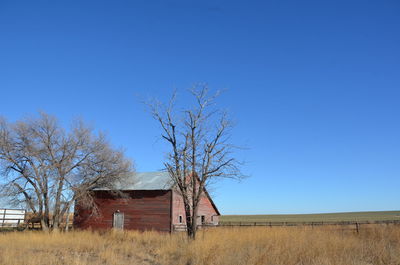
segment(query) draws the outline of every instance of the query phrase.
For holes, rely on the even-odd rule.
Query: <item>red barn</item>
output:
[[[180,230],[185,226],[186,221],[183,200],[173,184],[167,172],[148,172],[134,174],[131,179],[122,185],[118,185],[117,188],[121,193],[117,195],[109,190],[100,188],[93,191],[95,203],[99,211],[99,215],[92,215],[90,210],[80,206],[79,202],[76,203],[74,217],[74,227],[82,229],[90,228],[95,229],[109,229],[113,228],[143,230],[153,230],[169,232]],[[198,213],[198,225],[217,225],[219,220],[220,213],[207,192],[205,191],[200,202]]]

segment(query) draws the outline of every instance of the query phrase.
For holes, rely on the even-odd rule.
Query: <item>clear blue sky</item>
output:
[[[221,108],[227,108],[237,124],[233,134],[233,142],[250,147],[236,155],[249,163],[242,169],[252,177],[240,182],[222,181],[211,191],[222,214],[294,213],[381,210],[398,210],[400,203],[400,5],[398,0],[352,1],[192,1],[2,1],[0,5],[0,114],[12,121],[41,110],[57,116],[65,124],[79,115],[97,128],[106,131],[114,145],[125,148],[128,156],[134,159],[138,171],[152,171],[161,169],[166,147],[159,138],[158,126],[145,111],[139,99],[151,96],[166,100],[174,87],[183,90],[198,81],[208,82],[211,87],[228,89],[219,101]]]

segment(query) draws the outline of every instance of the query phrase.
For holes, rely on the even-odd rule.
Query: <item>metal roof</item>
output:
[[[115,183],[114,186],[115,190],[169,190],[172,188],[173,184],[168,172],[141,172],[139,173],[135,173],[133,174],[123,182]],[[94,190],[109,190],[109,188],[97,188]]]
[[[173,182],[170,177],[168,172],[164,171],[160,171],[158,172],[147,172],[135,173],[133,174],[123,182],[115,183],[113,188],[116,190],[126,190],[124,191],[131,190],[171,190],[174,186]],[[206,195],[209,200],[216,211],[217,214],[220,215],[220,213],[217,208],[206,189],[204,189]],[[97,188],[93,190],[111,190],[108,188]]]

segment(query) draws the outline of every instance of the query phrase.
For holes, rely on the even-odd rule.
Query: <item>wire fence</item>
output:
[[[240,221],[220,221],[218,226],[311,226],[334,225],[348,225],[379,224],[400,224],[400,220],[381,220],[379,221],[331,221],[303,222],[294,221],[290,222],[270,222],[266,221],[262,222]]]
[[[382,220],[378,221],[330,221],[308,222],[251,222],[247,221],[241,222],[228,222],[224,221],[219,223],[217,227],[253,227],[257,226],[266,227],[285,227],[293,226],[291,227],[300,226],[316,227],[319,226],[337,226],[343,229],[346,227],[359,233],[361,226],[378,224],[383,225],[400,225],[400,220]]]

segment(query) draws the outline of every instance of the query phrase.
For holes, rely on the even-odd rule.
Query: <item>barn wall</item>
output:
[[[197,224],[201,226],[201,216],[204,215],[205,217],[205,223],[210,225],[211,224],[217,225],[219,221],[219,216],[208,197],[205,195],[203,195],[200,200],[198,212],[198,219]],[[177,191],[173,191],[173,204],[172,221],[173,225],[186,224],[184,206],[182,197]],[[179,216],[182,216],[183,223],[179,223]]]
[[[161,190],[150,191],[146,190],[134,191],[125,192],[126,197],[117,196],[113,195],[106,191],[95,191],[95,202],[100,210],[100,215],[96,217],[90,216],[90,212],[79,205],[79,202],[76,203],[74,221],[74,227],[82,229],[90,228],[95,229],[111,229],[113,225],[113,214],[118,210],[124,214],[124,229],[144,230],[171,231],[171,191]]]

